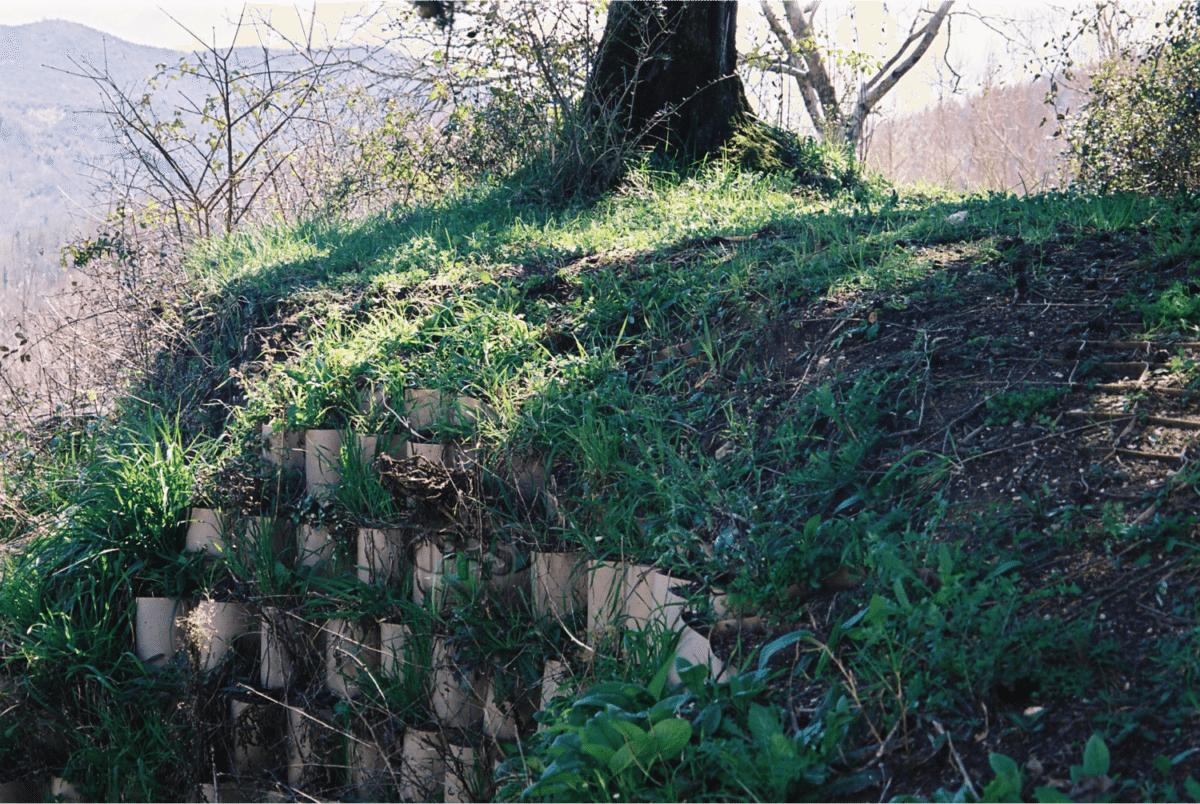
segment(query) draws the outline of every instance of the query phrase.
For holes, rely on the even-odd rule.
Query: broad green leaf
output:
[[[539,781],[529,788],[527,794],[535,799],[543,799],[549,801],[559,800],[558,795],[578,788],[574,785],[556,783],[550,783]],[[576,784],[580,783],[576,775]]]
[[[989,756],[989,763],[993,771],[998,775],[1009,775],[1019,773],[1019,768],[1015,761],[1005,755],[997,753],[991,753]]]
[[[1108,749],[1099,734],[1093,734],[1086,746],[1084,752],[1083,775],[1103,776],[1107,774],[1110,766],[1110,758]]]
[[[552,749],[557,749],[564,753],[568,753],[579,750],[582,744],[582,740],[579,732],[572,730],[559,734],[554,740],[552,744]]]
[[[589,690],[589,694],[620,695],[630,698],[637,696],[640,692],[645,692],[645,689],[639,685],[620,681],[609,681],[597,684]]]
[[[674,650],[669,654],[669,658],[660,666],[648,685],[648,690],[652,698],[656,701],[660,699],[668,677],[671,664],[674,660]]]
[[[672,759],[685,748],[692,738],[693,732],[691,725],[685,720],[678,718],[674,718],[655,724],[653,731],[658,743],[658,750],[665,759]]]
[[[702,685],[708,674],[709,670],[707,666],[703,664],[692,664],[686,659],[681,657],[675,659],[678,673],[681,680],[681,685],[689,687],[698,687]]]
[[[1045,804],[1056,804],[1060,802],[1069,802],[1072,800],[1066,794],[1052,787],[1040,786],[1035,788],[1034,795],[1036,801]]]
[[[873,559],[878,566],[890,570],[899,577],[912,579],[916,577],[914,572],[898,557],[891,550],[881,549],[873,556]]]
[[[648,771],[649,760],[654,756],[656,747],[652,733],[646,733],[642,738],[625,744],[610,760],[608,766],[610,772],[616,775],[621,773],[636,761],[641,769]]]
[[[660,758],[666,760],[672,759],[685,748],[692,735],[691,725],[684,720],[677,718],[660,722],[649,732],[623,746],[609,761],[609,770],[614,774],[619,774],[636,762],[638,766],[647,771],[655,759]]]
[[[940,574],[944,579],[952,574],[954,564],[952,554],[949,548],[945,543],[940,543],[938,549],[939,576]]]
[[[650,708],[647,717],[652,725],[672,715],[687,701],[692,697],[687,692],[671,696],[660,701]]]
[[[704,708],[697,717],[695,721],[694,726],[699,729],[702,737],[714,735],[720,726],[722,718],[721,706],[714,701]]]
[[[789,764],[793,764],[796,757],[796,748],[794,743],[780,732],[771,735],[767,744],[772,758],[777,761],[782,760]]]
[[[983,789],[981,801],[986,802],[1021,802],[1021,774],[1000,774]]]
[[[819,515],[814,515],[807,520],[804,531],[804,538],[806,542],[811,542],[817,537],[821,519]]]
[[[580,750],[585,754],[595,759],[602,764],[608,764],[617,751],[605,743],[593,742],[587,742],[582,745]]]
[[[628,721],[614,720],[609,722],[609,726],[627,740],[632,740],[640,738],[648,732],[635,723]]]
[[[598,707],[602,709],[612,706],[625,710],[631,708],[631,701],[625,696],[619,694],[601,693],[592,692],[582,697],[578,698],[575,702],[575,707],[586,706],[591,706]]]
[[[750,708],[748,719],[749,728],[756,741],[764,746],[768,744],[772,735],[776,733],[781,733],[781,727],[777,713],[755,702]]]
[[[593,719],[584,727],[583,743],[606,744],[614,750],[618,750],[625,742],[624,737],[607,723],[603,723],[597,719]]]
[[[1000,576],[1022,565],[1022,562],[1015,560],[1010,560],[1000,564],[997,568],[993,570],[986,576],[986,580],[991,580]]]
[[[587,763],[577,756],[574,756],[570,759],[563,759],[557,760],[549,765],[542,774],[542,780],[548,780],[557,774],[564,773],[573,772],[586,769]]]
[[[860,494],[853,494],[839,504],[834,510],[834,514],[840,513],[844,510],[863,501]],[[816,536],[815,529],[812,536],[809,536],[807,527],[806,529],[806,540],[810,540]],[[819,517],[812,517],[817,520],[819,525]],[[812,518],[808,521],[812,522]]]
[[[582,779],[576,774],[561,774],[552,779],[541,779],[527,789],[526,794],[535,799],[552,800],[557,800],[558,795],[570,791],[578,790],[582,783]]]
[[[885,598],[879,595],[874,595],[870,602],[868,612],[866,619],[868,623],[879,625],[886,623],[887,618],[897,612],[897,608]]]
[[[833,627],[826,642],[826,650],[820,651],[816,671],[817,677],[821,675],[830,657],[837,648],[844,629],[848,630],[852,627],[848,623],[837,622]],[[757,679],[760,683],[766,682],[766,671],[760,667]],[[861,613],[865,614],[865,608]]]
[[[760,683],[766,679],[770,659],[778,652],[802,640],[812,637],[812,632],[805,630],[799,630],[780,637],[767,644],[762,650],[759,657],[759,664],[756,678]]]

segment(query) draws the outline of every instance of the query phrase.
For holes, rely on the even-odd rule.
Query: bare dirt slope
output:
[[[987,549],[998,538],[1024,554],[1020,583],[1035,615],[1065,621],[1095,617],[1094,641],[1104,641],[1112,657],[1091,693],[1072,698],[1046,697],[1037,665],[979,697],[954,725],[973,736],[947,740],[939,719],[918,714],[878,723],[878,752],[860,765],[878,767],[882,788],[859,793],[855,798],[908,794],[924,797],[992,777],[988,753],[1004,753],[1026,767],[1027,780],[1085,800],[1110,792],[1072,788],[1068,768],[1080,763],[1079,747],[1102,726],[1115,734],[1110,777],[1143,778],[1156,757],[1178,757],[1173,774],[1200,776],[1200,737],[1194,707],[1189,721],[1176,706],[1189,690],[1154,681],[1176,646],[1189,644],[1200,577],[1191,554],[1176,548],[1194,532],[1198,502],[1195,462],[1200,420],[1196,383],[1200,373],[1200,340],[1193,336],[1142,337],[1144,320],[1127,302],[1145,288],[1144,245],[1137,237],[1119,242],[1103,234],[1075,237],[1069,233],[1036,250],[1013,238],[998,245],[1004,257],[983,265],[964,246],[937,246],[923,250],[937,273],[938,287],[909,295],[852,293],[823,301],[777,328],[781,338],[763,346],[763,357],[791,367],[789,381],[799,390],[831,378],[845,382],[867,370],[886,368],[899,352],[912,348],[923,355],[917,378],[920,402],[893,426],[893,447],[878,458],[885,469],[918,451],[946,458],[950,479],[943,491],[948,513],[931,538]],[[862,572],[850,567],[846,578],[832,577],[791,627],[808,627],[822,640],[870,600]],[[797,689],[790,700],[799,723],[820,700],[821,691]],[[919,576],[933,586],[940,583],[928,569]],[[1036,277],[1027,267],[1036,259],[1042,266]]]

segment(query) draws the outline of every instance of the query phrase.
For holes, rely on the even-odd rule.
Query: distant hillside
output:
[[[995,87],[963,97],[949,99],[914,114],[883,120],[873,131],[866,161],[869,168],[900,184],[926,182],[958,191],[990,190],[1023,193],[1059,186],[1063,183],[1060,155],[1065,144],[1061,138],[1053,138],[1053,110],[1043,104],[1048,88],[1048,78],[1032,83]],[[1082,100],[1079,94],[1063,88],[1059,106],[1077,109]],[[1052,118],[1045,126],[1039,125],[1044,117]]]
[[[38,292],[55,286],[60,278],[58,248],[93,206],[85,163],[102,157],[106,150],[106,125],[95,112],[101,97],[93,83],[62,71],[78,72],[73,62],[104,67],[123,85],[133,85],[153,73],[156,64],[176,61],[183,52],[133,44],[76,23],[48,21],[20,26],[0,26],[0,210],[0,311],[12,315],[24,303],[32,302]]]

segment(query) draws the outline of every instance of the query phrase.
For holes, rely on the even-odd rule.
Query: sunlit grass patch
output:
[[[997,444],[985,447],[962,427],[950,437],[922,432],[936,411],[930,367],[957,366],[954,383],[978,380],[977,366],[1026,369],[1038,359],[1021,338],[991,332],[974,309],[1022,312],[1031,292],[1094,268],[1074,264],[1079,251],[1129,270],[1122,261],[1155,222],[1174,220],[1148,259],[1187,259],[1190,218],[1164,201],[869,191],[824,199],[786,181],[714,168],[687,177],[645,171],[590,208],[536,208],[489,184],[419,209],[393,210],[363,219],[279,224],[197,244],[185,262],[196,282],[195,298],[180,301],[168,325],[176,331],[132,398],[93,428],[66,427],[46,449],[14,463],[29,475],[9,477],[12,497],[24,499],[38,537],[0,583],[5,673],[52,700],[56,688],[81,694],[70,716],[87,723],[94,746],[71,745],[70,759],[96,788],[111,796],[166,797],[162,786],[196,764],[194,729],[208,728],[197,692],[209,685],[249,683],[235,673],[218,679],[148,676],[129,657],[129,598],[145,589],[187,597],[217,588],[242,601],[291,604],[307,624],[347,615],[366,624],[394,618],[417,624],[416,653],[428,661],[434,635],[449,640],[472,667],[502,666],[502,685],[535,684],[541,652],[565,655],[589,638],[579,616],[567,628],[497,604],[467,570],[486,550],[510,543],[580,549],[588,557],[654,565],[688,581],[690,627],[708,629],[717,621],[707,601],[712,592],[794,637],[787,664],[756,671],[754,656],[742,656],[745,687],[694,684],[688,701],[675,701],[670,717],[707,735],[686,744],[699,755],[718,748],[709,731],[717,714],[735,724],[752,717],[758,735],[723,734],[719,749],[739,756],[781,737],[824,778],[924,750],[933,723],[961,730],[981,705],[1030,682],[1027,668],[1037,665],[1039,707],[1054,697],[1074,700],[1125,659],[1098,635],[1096,620],[1047,617],[1047,607],[1078,602],[1072,583],[1039,576],[1043,564],[1073,550],[1115,554],[1144,538],[1150,551],[1188,543],[1186,527],[1131,526],[1133,499],[1101,506],[1050,506],[1046,492],[1018,490],[973,519],[957,507],[946,490],[974,459],[1004,449],[1011,432],[1051,426],[1067,390],[1012,379],[991,386],[962,416]],[[458,473],[476,520],[443,522],[446,560],[455,562],[450,608],[415,604],[408,580],[385,589],[364,584],[353,571],[331,575],[287,565],[259,544],[256,556],[230,555],[210,564],[179,555],[185,511],[198,498],[221,498],[231,466],[243,479],[280,481],[270,501],[253,506],[289,526],[330,526],[339,560],[354,563],[353,529],[363,523],[402,530],[406,550],[426,523],[410,519],[417,504],[398,503],[356,441],[346,439],[336,457],[344,485],[330,500],[304,499],[297,473],[270,475],[261,460],[263,424],[278,431],[333,428],[345,435],[401,435],[426,447],[454,443],[479,462],[478,476]],[[598,651],[581,672],[590,684],[617,681],[631,704],[659,704],[666,688],[646,681],[661,665],[672,635],[659,634],[647,644],[625,640],[625,658]],[[330,717],[346,733],[393,717],[406,726],[429,725],[419,682],[380,683]],[[1127,309],[1145,313],[1147,327],[1191,323],[1193,301],[1186,277],[1164,284],[1146,275],[1144,292]],[[471,398],[491,411],[478,422],[442,414],[414,433],[403,419],[405,395],[415,389]],[[139,684],[170,701],[176,714],[145,724],[117,714]],[[505,475],[517,460],[545,474],[545,488],[530,496]],[[118,740],[147,740],[153,772],[135,774]],[[1164,673],[1190,679],[1182,638],[1162,649]],[[103,760],[139,781],[96,787]],[[809,725],[783,723],[779,706],[808,695],[801,709]],[[1162,365],[1179,374],[1191,371],[1183,353]],[[945,329],[929,333],[924,315],[936,311]],[[821,741],[822,751],[801,752],[795,740]],[[1125,251],[1106,254],[1104,237],[1120,240]],[[13,530],[26,527],[15,513],[4,520]],[[987,709],[992,729],[1010,728]]]

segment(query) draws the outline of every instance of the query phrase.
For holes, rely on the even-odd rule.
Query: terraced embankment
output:
[[[26,780],[62,776],[88,795],[115,799],[195,796],[200,784],[238,784],[241,795],[291,798],[461,795],[445,767],[479,767],[470,795],[500,798],[886,798],[1016,785],[1020,794],[1176,798],[1198,775],[1196,492],[1190,442],[1198,431],[1194,212],[1186,199],[1056,196],[949,199],[877,193],[826,199],[782,181],[714,171],[688,180],[647,179],[590,210],[557,214],[513,205],[484,190],[438,207],[362,221],[296,225],[199,245],[187,267],[204,291],[153,312],[164,346],[131,396],[107,422],[49,434],[17,483],[29,547],[3,581],[5,709],[15,714],[0,754]],[[207,667],[200,649],[154,670],[136,655],[135,598],[238,603],[269,637],[278,613],[300,627],[287,684],[261,670],[264,645]],[[336,492],[262,460],[262,425],[279,434],[325,429],[340,434]],[[202,506],[274,522],[269,535],[212,556],[184,550],[189,511]],[[273,737],[253,767],[239,765],[230,703],[276,702]],[[626,582],[606,610],[624,629],[594,620],[610,599],[569,581],[539,590],[538,556],[573,554],[588,585],[604,574]],[[719,684],[674,663],[674,651],[712,645]],[[419,390],[463,404],[422,422],[411,404]],[[548,661],[563,698],[533,720]],[[398,673],[393,659],[400,626],[420,673]],[[440,748],[413,767],[399,757],[405,745]],[[458,669],[443,687],[431,680],[435,664]],[[306,755],[307,723],[327,737]],[[442,785],[417,793],[403,785],[439,777]],[[508,722],[485,718],[489,698]],[[57,492],[82,475],[80,494]]]

